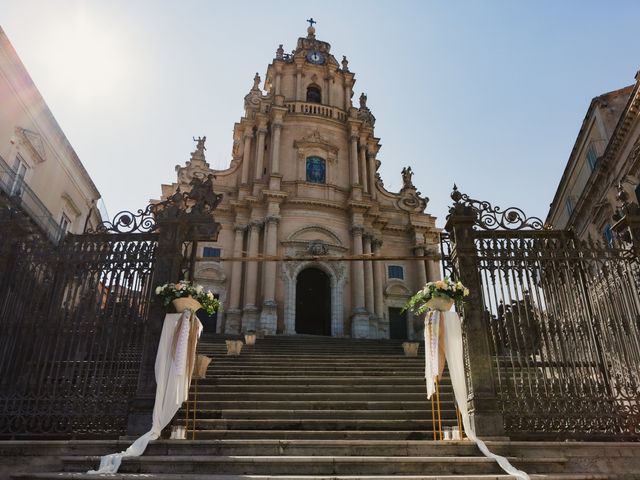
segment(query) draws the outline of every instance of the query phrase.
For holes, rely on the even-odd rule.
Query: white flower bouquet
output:
[[[166,284],[156,287],[155,291],[156,295],[162,297],[164,306],[168,306],[172,301],[181,298],[191,297],[195,300],[211,315],[220,309],[220,304],[211,291],[205,291],[201,285],[195,285],[188,281],[181,281],[179,282]]]
[[[424,314],[428,309],[439,310],[447,310],[455,303],[462,302],[464,298],[469,295],[469,290],[460,282],[455,282],[447,277],[445,279],[427,283],[424,287],[409,299],[404,308],[412,311],[417,314]]]

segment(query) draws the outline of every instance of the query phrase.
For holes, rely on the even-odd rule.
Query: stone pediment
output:
[[[299,242],[303,243],[314,242],[321,242],[325,244],[342,246],[342,243],[337,235],[325,228],[318,226],[310,226],[298,230],[289,236],[288,241],[291,242]]]
[[[30,151],[32,159],[37,163],[43,163],[46,159],[46,152],[41,135],[36,132],[18,127],[16,130],[21,139],[21,143]]]
[[[310,134],[298,140],[294,141],[294,147],[297,149],[314,148],[320,148],[335,155],[338,152],[339,148],[332,144],[325,138],[321,135],[318,129],[316,129]]]

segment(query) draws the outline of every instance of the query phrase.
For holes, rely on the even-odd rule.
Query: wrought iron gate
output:
[[[454,238],[443,237],[445,271],[467,283],[477,282],[481,290],[476,303],[465,305],[465,312],[475,308],[482,313],[481,321],[488,332],[494,385],[507,433],[513,436],[638,439],[640,431],[640,260],[631,248],[577,240],[570,232],[544,229],[540,219],[528,218],[518,209],[501,210],[485,202],[478,202],[454,191],[456,202],[448,226],[456,223],[455,215],[472,214],[474,219],[468,226],[468,239],[456,239],[465,233],[458,228],[450,228]],[[465,242],[474,248],[458,248]]]
[[[34,238],[20,242],[14,246],[7,269],[0,280],[0,436],[80,436],[98,432],[103,436],[122,434],[126,425],[127,403],[136,390],[141,351],[141,341],[151,293],[157,238],[156,233],[104,234],[69,235],[58,247],[44,239]]]

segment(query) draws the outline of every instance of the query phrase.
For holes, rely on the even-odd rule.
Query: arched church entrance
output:
[[[296,307],[295,330],[297,334],[331,335],[331,289],[329,276],[323,271],[317,268],[307,268],[300,272],[297,277],[296,286]]]

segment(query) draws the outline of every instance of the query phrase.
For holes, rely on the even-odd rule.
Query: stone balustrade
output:
[[[290,115],[291,114],[300,114],[327,118],[343,122],[345,122],[348,116],[344,110],[338,108],[311,102],[286,102],[285,105]]]

